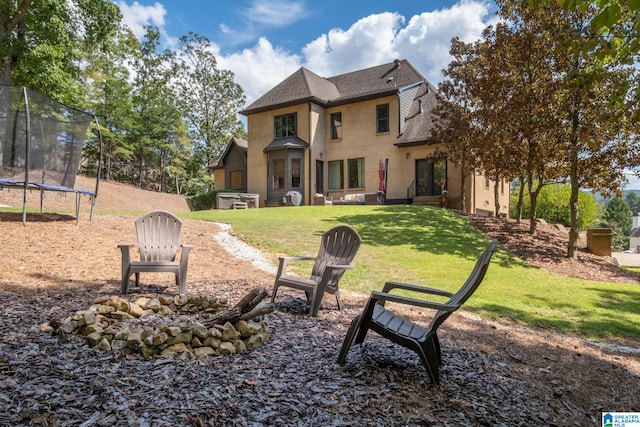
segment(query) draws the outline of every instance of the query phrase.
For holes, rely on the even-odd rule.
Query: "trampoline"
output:
[[[92,121],[98,121],[93,114],[75,109],[25,87],[0,84],[0,188],[20,188],[23,192],[23,225],[26,225],[28,195],[33,191],[40,192],[40,212],[43,212],[44,193],[50,191],[75,194],[76,225],[79,221],[81,195],[88,195],[90,199],[90,220],[92,220],[100,177],[102,150],[102,141],[98,126],[99,153],[95,187],[91,189],[75,189],[75,182],[82,158],[82,152],[88,128]]]

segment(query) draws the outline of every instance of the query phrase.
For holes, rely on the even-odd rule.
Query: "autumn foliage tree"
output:
[[[453,39],[450,53],[453,58],[447,69],[443,71],[448,80],[443,81],[439,86],[439,103],[432,112],[435,118],[434,127],[431,135],[432,141],[444,143],[447,148],[448,159],[459,167],[461,171],[460,190],[461,197],[460,209],[466,213],[466,193],[465,189],[467,177],[474,172],[477,167],[477,157],[479,130],[474,124],[473,113],[476,109],[475,103],[476,99],[470,91],[472,86],[468,84],[474,72],[471,65],[476,56],[476,52],[473,46],[462,42],[458,39]]]
[[[439,136],[457,137],[458,141],[449,141],[451,150],[473,153],[473,167],[482,169],[496,180],[517,178],[528,186],[531,203],[530,218],[530,232],[535,233],[536,199],[543,185],[553,182],[568,182],[571,190],[569,205],[571,216],[567,255],[575,258],[579,227],[578,195],[581,189],[590,189],[606,194],[619,192],[626,181],[623,170],[637,163],[637,108],[632,83],[635,73],[630,64],[618,61],[604,61],[602,56],[611,51],[610,40],[591,26],[592,10],[567,11],[554,4],[536,8],[517,0],[503,0],[497,2],[502,23],[485,30],[482,40],[470,46],[454,40],[452,44],[454,59],[445,73],[453,81],[441,84],[441,91],[447,95],[449,87],[456,88],[458,106],[445,103],[443,109],[435,112],[441,129],[457,126],[458,121],[450,119],[460,108],[472,132],[465,137],[463,128]],[[465,52],[464,56],[456,57],[455,52]]]

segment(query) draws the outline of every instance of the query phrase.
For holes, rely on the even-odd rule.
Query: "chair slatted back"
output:
[[[319,282],[323,275],[325,269],[328,264],[336,264],[347,265],[352,262],[362,242],[362,239],[355,229],[347,225],[341,225],[328,230],[323,234],[321,244],[316,261],[311,272],[311,280]],[[333,270],[326,288],[333,290],[337,289],[338,284],[345,270]]]
[[[135,223],[140,254],[140,259],[145,262],[154,261],[174,261],[179,247],[179,241],[182,225],[182,221],[171,213],[164,211],[155,211],[149,213],[138,219]]]
[[[471,273],[465,282],[461,287],[450,299],[448,303],[460,306],[465,303],[468,299],[475,291],[483,280],[487,271],[488,267],[497,245],[497,241],[493,240],[478,259]],[[446,320],[451,313],[450,311],[438,311],[431,322],[430,329],[434,330]]]

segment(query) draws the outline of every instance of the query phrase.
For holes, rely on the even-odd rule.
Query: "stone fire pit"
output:
[[[270,335],[263,315],[272,311],[274,307],[261,301],[267,296],[266,290],[254,289],[230,309],[226,300],[202,295],[184,296],[161,296],[157,298],[140,297],[133,302],[119,296],[106,296],[97,298],[92,306],[85,310],[81,310],[54,326],[55,332],[63,336],[72,334],[85,336],[88,345],[100,351],[122,351],[129,354],[138,353],[145,357],[185,355],[193,359],[213,355],[228,355],[252,350],[268,340]]]

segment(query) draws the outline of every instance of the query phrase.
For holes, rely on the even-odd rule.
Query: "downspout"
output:
[[[307,182],[308,190],[305,195],[305,205],[311,205],[311,200],[314,200],[311,198],[312,174],[312,141],[311,137],[312,133],[311,126],[311,110],[312,110],[310,101],[308,101],[308,136],[309,145],[308,158],[308,178]]]
[[[397,90],[396,95],[397,95],[398,103],[398,128],[397,135],[400,135],[402,130],[402,123],[403,119],[401,116],[401,99],[400,92],[401,91]]]

